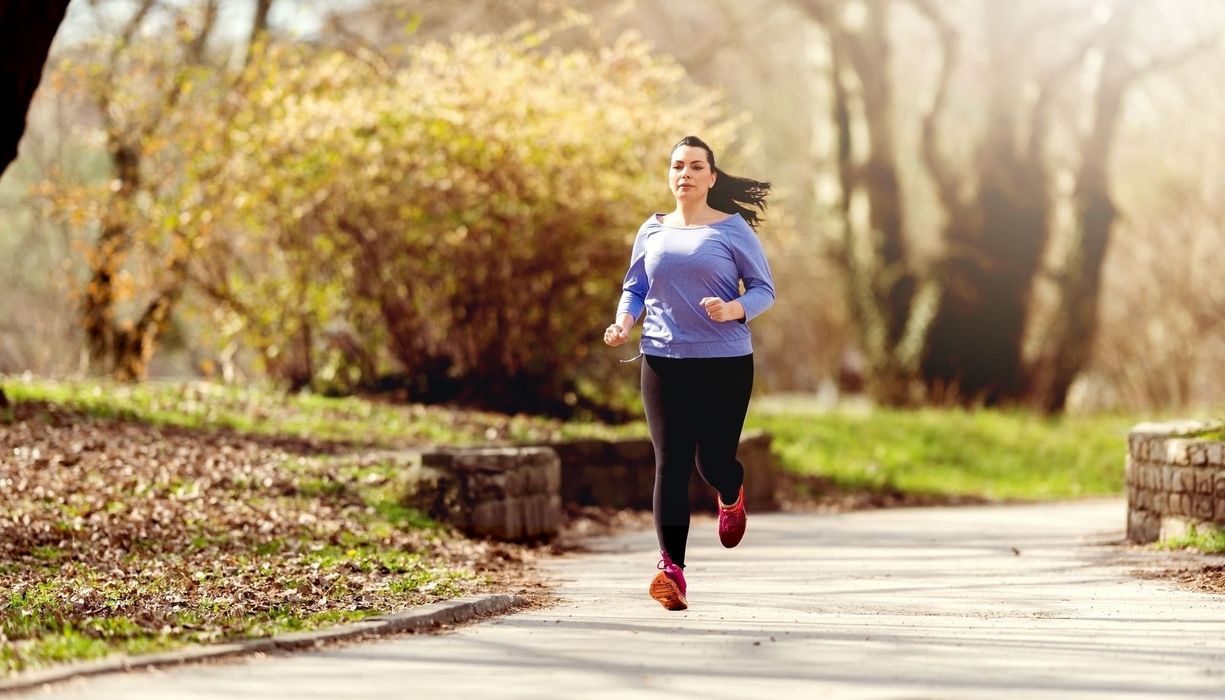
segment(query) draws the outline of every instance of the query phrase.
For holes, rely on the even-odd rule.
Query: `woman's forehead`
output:
[[[676,148],[673,152],[671,158],[672,162],[679,161],[691,163],[697,161],[707,162],[707,155],[705,150],[699,147],[684,145]]]

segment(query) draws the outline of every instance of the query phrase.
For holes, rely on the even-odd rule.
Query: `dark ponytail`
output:
[[[740,214],[755,231],[761,220],[759,213],[748,207],[755,207],[763,213],[766,207],[766,198],[771,188],[771,183],[731,175],[717,169],[714,153],[707,144],[696,136],[686,136],[673,147],[672,152],[682,146],[686,146],[702,148],[706,152],[712,171],[717,175],[715,185],[708,191],[707,202],[710,207],[729,214]]]

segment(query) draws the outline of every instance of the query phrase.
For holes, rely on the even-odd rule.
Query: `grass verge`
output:
[[[309,394],[291,394],[248,387],[230,387],[204,382],[149,381],[134,385],[95,380],[30,380],[0,377],[0,384],[13,402],[40,401],[67,406],[94,417],[132,420],[159,426],[174,426],[192,429],[229,429],[245,434],[305,438],[370,446],[399,447],[429,444],[470,445],[498,442],[522,443],[552,441],[583,437],[611,437],[643,431],[638,426],[613,427],[595,423],[566,422],[525,415],[509,415],[415,404],[399,405],[353,397],[335,398]]]
[[[1191,549],[1207,554],[1225,554],[1225,529],[1209,526],[1199,528],[1194,524],[1190,524],[1185,534],[1179,537],[1167,538],[1155,544],[1158,549],[1173,550]]]
[[[991,499],[1046,499],[1122,493],[1127,432],[1138,420],[1128,416],[1046,417],[1026,412],[926,409],[907,411],[881,409],[857,412],[806,412],[793,408],[785,413],[757,413],[749,417],[748,426],[770,431],[784,468],[794,474],[827,477],[839,488],[852,491],[881,491],[950,496],[976,496]]]

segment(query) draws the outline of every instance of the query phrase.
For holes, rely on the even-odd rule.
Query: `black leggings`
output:
[[[753,376],[753,355],[735,357],[697,358],[679,359],[645,355],[641,375],[642,395],[655,453],[656,471],[653,499],[654,520],[660,545],[677,565],[683,566],[690,519],[689,480],[695,461],[700,474],[707,483],[718,491],[724,503],[734,503],[744,480],[744,467],[735,458],[752,388]]]

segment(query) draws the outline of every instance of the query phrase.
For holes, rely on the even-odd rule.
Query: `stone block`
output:
[[[1190,463],[1197,466],[1207,464],[1207,452],[1205,443],[1193,443],[1188,446],[1188,458]]]
[[[751,478],[747,479],[745,491],[746,507],[756,512],[774,511],[778,509],[778,467],[772,451],[772,438],[770,434],[758,432],[746,435],[741,441],[738,456]]]
[[[1158,514],[1165,514],[1170,512],[1170,506],[1169,501],[1170,497],[1168,493],[1164,491],[1153,491],[1151,510]]]
[[[1125,484],[1129,485],[1138,485],[1140,478],[1140,469],[1130,453],[1125,460]]]
[[[1173,491],[1173,477],[1176,467],[1169,464],[1162,464],[1160,468],[1161,478],[1160,490],[1168,492]]]
[[[1194,490],[1194,485],[1193,476],[1186,469],[1176,468],[1171,471],[1171,482],[1168,490],[1173,493],[1182,493]]]
[[[1166,441],[1166,446],[1165,461],[1171,464],[1182,465],[1186,465],[1190,464],[1190,456],[1188,452],[1189,442],[1182,439],[1172,439]]]
[[[1163,515],[1174,516],[1180,516],[1184,514],[1182,507],[1182,494],[1169,493],[1168,496],[1167,507],[1163,514]]]
[[[1208,521],[1212,519],[1214,514],[1214,499],[1209,495],[1197,494],[1193,496],[1192,505],[1192,516],[1197,519]]]
[[[1218,524],[1225,525],[1225,499],[1215,499],[1213,520]]]
[[[1141,471],[1141,485],[1145,488],[1151,490],[1159,490],[1162,488],[1161,479],[1161,470],[1159,465],[1146,462],[1142,464]]]
[[[636,493],[640,494],[642,505],[636,507],[648,510],[652,508],[652,503],[655,478],[655,468],[652,456],[652,461],[648,467],[633,470],[631,475],[635,480]]]
[[[1178,512],[1175,514],[1187,517],[1193,517],[1195,512],[1194,501],[1194,496],[1190,493],[1177,494],[1178,502]]]
[[[547,447],[448,449],[423,454],[420,467],[410,471],[408,487],[403,500],[405,504],[422,510],[437,520],[450,524],[470,535],[505,540],[541,539],[555,535],[561,524],[560,500],[557,488],[560,483],[560,462],[555,452]]]
[[[653,468],[643,464],[606,463],[580,463],[564,464],[563,469],[561,495],[564,502],[588,506],[604,506],[618,508],[651,508],[651,495],[648,489],[645,494],[639,483],[639,472],[648,471],[653,473]]]
[[[1153,514],[1137,510],[1129,510],[1127,521],[1127,537],[1130,541],[1141,544],[1146,544],[1156,541],[1160,532],[1161,519]]]
[[[604,464],[609,462],[610,445],[608,441],[596,439],[577,439],[570,441],[551,443],[547,445],[556,452],[563,465],[572,464]]]
[[[651,440],[642,438],[616,440],[610,444],[611,460],[628,464],[654,464],[654,450]]]
[[[1219,442],[1213,442],[1207,445],[1206,450],[1207,463],[1213,466],[1221,467],[1225,466],[1225,443]]]
[[[1182,517],[1164,517],[1160,519],[1158,538],[1165,539],[1181,538],[1187,536],[1195,524],[1192,520]]]
[[[1221,470],[1216,470],[1213,477],[1214,485],[1214,494],[1218,499],[1225,500],[1225,471]]]
[[[1198,468],[1194,470],[1195,493],[1210,495],[1213,493],[1214,485],[1213,481],[1214,471],[1207,468]]]
[[[1165,455],[1165,442],[1164,438],[1150,438],[1144,442],[1146,446],[1146,459],[1157,462],[1162,461]]]
[[[1152,511],[1153,507],[1153,491],[1146,489],[1137,489],[1137,494],[1136,503],[1140,509]]]

